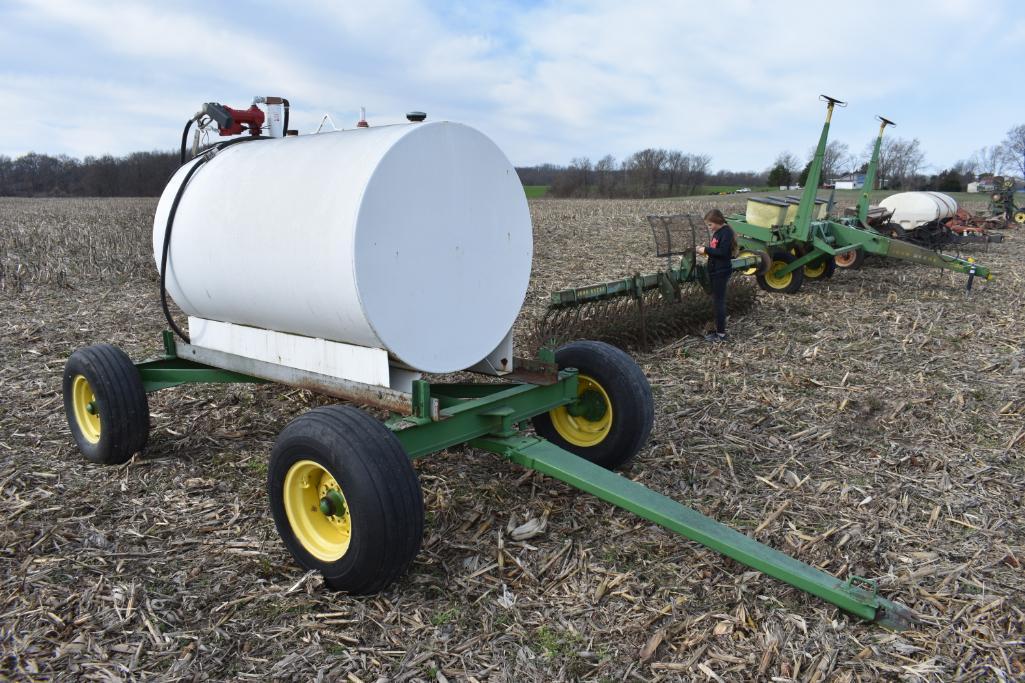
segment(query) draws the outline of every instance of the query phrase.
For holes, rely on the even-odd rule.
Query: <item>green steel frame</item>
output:
[[[500,455],[518,464],[567,483],[748,566],[816,596],[853,615],[900,631],[916,623],[912,611],[879,596],[875,582],[857,577],[844,581],[762,544],[667,497],[560,448],[547,441],[524,433],[521,428],[532,418],[561,406],[586,412],[585,397],[578,396],[577,371],[571,368],[561,370],[550,384],[498,383],[431,383],[419,380],[413,383],[410,415],[394,415],[384,423],[393,431],[410,458],[418,458],[462,443]],[[264,382],[265,380],[178,358],[171,332],[164,332],[164,358],[136,364],[147,393],[188,383]],[[429,408],[435,398],[442,405],[434,419]],[[553,361],[551,352],[545,351],[540,359],[543,364]]]
[[[857,207],[857,219],[863,227],[867,225],[870,202],[870,192],[874,189],[883,135],[887,126],[896,126],[895,123],[883,117],[877,117],[881,122],[866,173],[863,189]]]
[[[845,106],[840,100],[822,96],[827,103],[826,118],[796,215],[792,223],[767,228],[748,223],[744,215],[731,215],[726,218],[737,235],[741,247],[748,250],[772,253],[797,251],[800,255],[794,261],[774,271],[776,276],[782,276],[825,258],[856,250],[866,253],[938,267],[989,280],[993,276],[989,269],[969,259],[962,259],[889,238],[875,231],[830,220],[813,220],[812,215],[815,205],[832,113],[837,104]],[[877,163],[883,128],[891,123],[884,119],[875,144],[873,156]],[[862,212],[867,216],[868,196],[866,190],[859,201],[859,219]]]
[[[683,256],[678,267],[652,274],[640,274],[614,281],[561,290],[551,294],[549,307],[556,308],[573,306],[586,302],[626,296],[639,297],[647,291],[658,289],[664,297],[671,298],[679,285],[690,282],[697,282],[707,289],[710,287],[706,267]],[[764,264],[763,259],[755,255],[743,255],[731,261],[732,270],[745,270],[761,268]]]

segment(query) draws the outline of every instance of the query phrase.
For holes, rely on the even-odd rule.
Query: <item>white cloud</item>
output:
[[[97,54],[111,54],[143,66],[149,76],[144,83],[112,73],[92,83],[107,101],[69,99],[84,90],[76,83],[60,85],[63,100],[0,68],[0,82],[29,111],[37,101],[76,112],[66,146],[48,151],[92,150],[109,143],[114,151],[175,145],[178,125],[206,98],[242,106],[253,94],[282,94],[295,103],[293,121],[305,131],[316,126],[323,111],[350,125],[360,104],[368,105],[371,123],[399,120],[406,109],[423,108],[433,117],[463,120],[488,132],[517,163],[564,162],[576,156],[624,155],[649,145],[713,154],[715,167],[763,168],[784,148],[802,156],[817,138],[822,112],[814,98],[821,92],[851,100],[851,107],[834,117],[833,134],[858,149],[873,135],[875,112],[898,119],[901,136],[920,137],[931,159],[946,164],[984,144],[994,144],[1017,113],[990,109],[987,124],[976,127],[977,140],[954,139],[948,129],[966,130],[980,115],[978,106],[965,101],[964,91],[983,86],[963,79],[1008,66],[1010,36],[1025,34],[1025,22],[1015,17],[1014,3],[995,3],[982,12],[971,2],[951,0],[935,3],[763,3],[744,0],[663,3],[651,0],[562,2],[521,9],[505,4],[439,10],[434,4],[409,1],[346,3],[324,0],[289,7],[287,15],[244,29],[196,9],[184,10],[175,4],[73,2],[60,0],[31,0],[32,13],[54,24],[74,28]],[[147,123],[111,134],[106,126],[134,102],[159,103],[138,113]],[[60,141],[33,122],[29,139]],[[14,141],[0,137],[0,152],[20,149]],[[46,80],[58,83],[66,74],[53,73]],[[150,143],[139,145],[140,134],[154,136]],[[260,4],[252,12],[265,12],[271,5]],[[316,52],[304,45],[318,39]]]

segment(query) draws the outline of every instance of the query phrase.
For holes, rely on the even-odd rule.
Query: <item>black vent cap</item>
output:
[[[406,114],[407,120],[411,122],[423,122],[427,116],[425,112],[417,111],[411,111]]]

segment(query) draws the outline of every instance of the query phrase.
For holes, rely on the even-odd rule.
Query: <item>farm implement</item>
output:
[[[163,358],[135,364],[118,348],[104,344],[79,349],[68,360],[64,376],[66,413],[73,436],[88,460],[104,464],[124,463],[145,446],[149,429],[147,394],[182,385],[278,382],[389,411],[392,416],[383,422],[350,405],[319,407],[294,419],[281,431],[270,457],[267,483],[271,510],[284,543],[300,566],[322,572],[328,587],[357,594],[380,592],[406,572],[419,550],[425,520],[419,482],[410,461],[460,444],[490,452],[599,498],[834,605],[852,615],[897,630],[909,629],[917,620],[911,610],[880,595],[874,580],[854,576],[843,580],[771,548],[680,503],[612,471],[632,459],[646,443],[653,424],[652,393],[643,372],[625,352],[603,342],[577,341],[523,364],[502,383],[435,383],[416,379],[408,393],[372,386],[183,343],[166,331]]]
[[[635,275],[612,281],[561,290],[551,294],[548,307],[537,327],[535,337],[546,345],[578,338],[595,338],[623,345],[634,345],[644,348],[654,341],[674,338],[688,332],[699,332],[702,324],[712,319],[711,286],[706,264],[696,259],[698,228],[694,217],[689,215],[647,216],[653,233],[657,256],[667,258],[667,267],[659,272]],[[754,290],[744,281],[732,280],[727,291],[727,308],[732,313],[740,313],[750,308],[754,301]],[[744,251],[732,260],[732,269],[746,273],[763,272],[768,266],[767,255]],[[674,264],[673,256],[680,256],[679,261]]]
[[[154,217],[153,252],[168,292],[188,315],[187,334],[175,325],[163,335],[163,356],[136,364],[117,347],[99,343],[73,352],[63,373],[64,406],[71,433],[84,457],[98,464],[123,464],[145,448],[149,435],[149,395],[182,385],[271,382],[311,390],[389,414],[383,421],[354,405],[321,406],[298,416],[281,429],[269,458],[267,489],[270,510],[283,543],[299,566],[322,573],[326,586],[360,595],[384,590],[407,571],[420,549],[425,517],[421,487],[411,460],[461,445],[489,452],[575,487],[832,604],[849,614],[899,630],[913,625],[912,611],[879,595],[875,581],[853,576],[846,581],[784,554],[612,471],[634,457],[646,444],[654,422],[653,392],[642,370],[625,352],[599,341],[576,341],[527,361],[513,358],[512,330],[529,281],[531,224],[525,197],[508,160],[488,138],[465,126],[444,122],[425,124],[420,113],[411,123],[301,136],[263,138],[201,154],[172,177]],[[422,374],[459,371],[487,375],[488,382],[435,383]],[[413,177],[418,191],[409,201],[382,201],[408,190]],[[758,268],[761,257],[743,257],[737,267]],[[424,264],[433,264],[431,286],[423,286]],[[433,158],[432,174],[421,174],[422,158]],[[492,282],[491,288],[455,286],[460,282]],[[692,277],[677,273],[668,290]],[[273,178],[282,192],[264,191]]]
[[[827,206],[816,198],[832,112],[835,106],[846,104],[833,98],[821,96],[827,103],[826,118],[802,196],[796,207],[782,200],[753,199],[748,201],[746,214],[726,216],[743,249],[754,252],[763,252],[769,255],[770,265],[764,272],[756,275],[760,288],[770,292],[794,293],[798,291],[806,280],[816,280],[831,277],[836,267],[859,268],[867,254],[947,269],[968,275],[968,291],[975,277],[992,279],[989,269],[972,261],[943,254],[892,238],[859,224],[868,214],[867,192],[862,195],[855,220],[844,222],[829,219]],[[883,119],[873,156],[877,160],[882,131],[890,122]]]
[[[832,218],[835,222],[849,226],[858,227],[933,250],[959,244],[1001,242],[1003,236],[988,231],[1000,226],[997,219],[972,215],[948,195],[937,192],[903,192],[888,196],[878,205],[870,205],[869,192],[874,189],[883,135],[886,127],[897,125],[884,117],[878,117],[880,126],[867,167],[863,190],[855,207],[846,209],[843,216]],[[853,259],[835,261],[838,267],[852,266]]]
[[[1025,206],[1015,206],[1015,179],[998,176],[993,179],[995,187],[990,196],[988,215],[991,219],[1002,223],[1001,227],[1008,227],[1012,226],[1025,227]]]
[[[887,212],[887,221],[879,230],[890,237],[935,250],[954,245],[977,243],[985,244],[1002,242],[1003,234],[992,234],[988,231],[998,226],[998,221],[976,217],[958,205],[954,198],[944,193],[927,191],[897,193],[886,197],[881,203],[881,209]]]

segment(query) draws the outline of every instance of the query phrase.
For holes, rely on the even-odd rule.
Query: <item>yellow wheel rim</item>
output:
[[[292,465],[286,475],[283,486],[283,498],[286,515],[294,535],[306,550],[317,559],[324,562],[338,561],[347,551],[351,540],[351,519],[348,504],[340,487],[330,472],[320,464],[310,460],[301,460]]]
[[[754,252],[745,250],[738,253],[738,258],[742,258],[753,257],[757,256]],[[752,267],[748,268],[741,271],[743,274],[748,276],[756,274],[758,269],[756,265]]]
[[[793,278],[793,272],[782,274],[778,273],[789,265],[786,261],[778,260],[774,260],[764,276],[764,279],[769,288],[782,290],[789,286]]]
[[[95,395],[88,380],[82,375],[77,375],[73,381],[71,390],[73,411],[78,429],[84,438],[90,443],[95,444],[99,442],[101,431],[101,423],[99,411]]]
[[[1019,224],[1025,224],[1025,211],[1020,211],[1014,214],[1014,221]]]
[[[601,417],[591,420],[582,415],[571,415],[566,405],[552,410],[549,414],[556,432],[569,443],[581,447],[589,447],[597,445],[605,439],[611,430],[613,418],[613,409],[607,393],[597,381],[588,375],[580,374],[578,378],[578,396],[583,396],[588,392],[594,392],[594,397],[603,401],[605,409]]]
[[[825,259],[823,259],[816,265],[809,264],[804,266],[804,273],[806,277],[814,279],[820,277],[825,273],[827,266]]]

